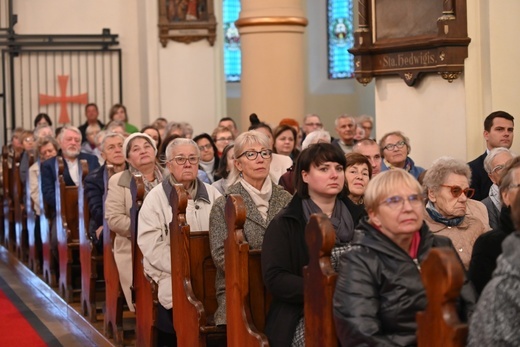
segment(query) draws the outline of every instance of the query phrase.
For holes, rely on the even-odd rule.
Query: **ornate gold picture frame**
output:
[[[163,47],[166,47],[169,41],[171,40],[188,44],[206,38],[212,47],[216,38],[216,19],[214,13],[214,4],[213,0],[159,0],[159,39]]]

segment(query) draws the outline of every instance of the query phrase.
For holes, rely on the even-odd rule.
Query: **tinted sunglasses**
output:
[[[452,186],[446,185],[442,185],[440,186],[450,188],[450,191],[453,197],[456,198],[460,197],[460,196],[463,192],[468,199],[472,198],[475,192],[475,189],[471,188],[467,188],[463,189],[459,186],[456,185]]]

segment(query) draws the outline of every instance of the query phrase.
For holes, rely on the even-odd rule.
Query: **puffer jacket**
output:
[[[334,315],[338,337],[342,345],[357,346],[405,346],[416,345],[416,313],[426,308],[427,300],[420,273],[420,264],[432,247],[453,247],[449,239],[441,236],[434,236],[424,222],[420,232],[421,238],[418,250],[418,259],[412,259],[409,254],[364,219],[359,225],[351,248],[342,258],[334,299]],[[466,280],[461,293],[464,315],[472,311],[476,296],[472,285]]]

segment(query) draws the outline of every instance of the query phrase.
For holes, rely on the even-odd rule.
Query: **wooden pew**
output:
[[[78,219],[78,191],[77,186],[66,186],[63,175],[64,173],[64,162],[62,156],[57,156],[56,165],[58,181],[56,184],[56,231],[58,243],[59,265],[60,272],[59,279],[59,292],[68,304],[75,299],[79,300],[80,294],[80,276],[78,281],[75,275],[80,275],[81,268],[77,262],[79,257],[79,242]]]
[[[16,236],[14,226],[14,213],[12,197],[11,186],[10,172],[9,163],[9,146],[3,146],[2,151],[2,165],[3,187],[4,201],[3,199],[4,222],[4,244],[8,250],[15,252]]]
[[[104,285],[103,276],[97,271],[103,264],[103,255],[98,253],[97,248],[93,244],[89,234],[89,208],[84,189],[84,181],[89,171],[87,161],[83,159],[80,161],[81,169],[81,178],[78,187],[78,220],[80,247],[81,277],[81,310],[84,316],[88,317],[89,321],[93,322],[97,322],[97,298],[100,288],[104,290]]]
[[[332,302],[337,278],[337,274],[331,264],[331,252],[335,244],[336,233],[329,219],[323,214],[313,214],[310,218],[305,230],[305,237],[309,253],[309,264],[303,268],[304,284],[304,306],[305,328],[305,343],[306,347],[325,346],[335,347],[339,345],[336,334],[333,316],[333,307]]]
[[[169,226],[172,266],[172,296],[174,311],[174,328],[176,332],[178,346],[202,347],[207,345],[226,346],[225,327],[214,325],[213,316],[217,306],[215,291],[215,283],[216,269],[212,260],[209,245],[209,236],[207,231],[190,232],[190,228],[186,220],[187,194],[182,185],[176,185],[170,196],[170,204],[172,208],[173,218]]]
[[[243,229],[246,218],[246,209],[241,195],[232,195],[227,198],[225,209],[225,213],[228,231],[228,236],[225,242],[226,303],[227,331],[228,346],[269,346],[268,339],[263,333],[265,326],[265,320],[271,299],[266,292],[261,271],[261,252],[257,250],[250,250],[244,234]]]
[[[425,260],[421,263],[421,274],[428,300],[428,304],[426,310],[422,312],[418,312],[416,318],[418,327],[417,334],[418,347],[458,347],[465,346],[468,332],[468,326],[460,322],[456,307],[456,301],[460,293],[464,280],[464,271],[460,262],[452,249],[444,248],[434,248],[430,252]]]
[[[42,244],[42,265],[43,279],[49,286],[53,287],[57,286],[57,277],[55,269],[56,267],[56,261],[52,255],[51,246],[52,242],[51,225],[52,220],[49,218],[50,212],[43,200],[42,186],[41,179],[41,174],[38,178],[40,214],[39,222],[40,226],[40,232]],[[41,170],[41,162],[39,162],[40,168]]]
[[[131,232],[132,251],[133,273],[132,295],[136,313],[136,346],[156,346],[157,342],[157,335],[156,322],[158,299],[158,288],[156,283],[144,273],[143,260],[143,255],[137,243],[138,217],[140,209],[144,200],[145,190],[143,179],[141,175],[135,175],[131,183],[132,207],[130,211],[131,219],[131,224],[130,228]]]
[[[103,226],[103,261],[105,284],[105,301],[104,324],[104,333],[109,338],[113,338],[116,345],[123,346],[123,304],[125,300],[120,283],[118,270],[115,262],[113,250],[113,245],[115,237],[115,233],[111,231],[107,224],[106,219],[104,219]],[[105,194],[103,200],[105,202],[108,189],[108,182],[110,178],[114,173],[112,164],[107,166],[104,176],[105,188]]]
[[[37,217],[34,210],[33,202],[31,198],[29,175],[29,169],[27,173],[24,190],[25,191],[24,204],[26,224],[28,239],[28,261],[29,267],[34,273],[39,274],[41,271],[42,264],[40,263],[41,255],[41,245],[40,228],[37,224]],[[29,154],[29,168],[33,165],[35,160],[33,154]]]
[[[28,240],[27,229],[24,225],[24,220],[23,193],[20,171],[21,155],[15,155],[12,164],[10,171],[10,190],[12,202],[15,234],[16,239],[15,246],[15,252],[18,258],[23,262],[28,261]]]

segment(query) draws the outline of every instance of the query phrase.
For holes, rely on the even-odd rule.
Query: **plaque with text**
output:
[[[468,47],[470,40],[467,35],[466,0],[359,0],[359,26],[354,35],[355,39],[354,46],[349,50],[355,57],[355,76],[358,81],[366,86],[375,76],[398,75],[405,81],[407,85],[412,86],[426,73],[435,73],[450,82],[457,78],[464,71],[464,61],[468,54]]]
[[[170,40],[189,44],[189,43],[205,39],[207,39],[212,47],[216,38],[216,19],[214,13],[214,7],[213,0],[159,0],[159,38],[163,47],[166,47]]]

